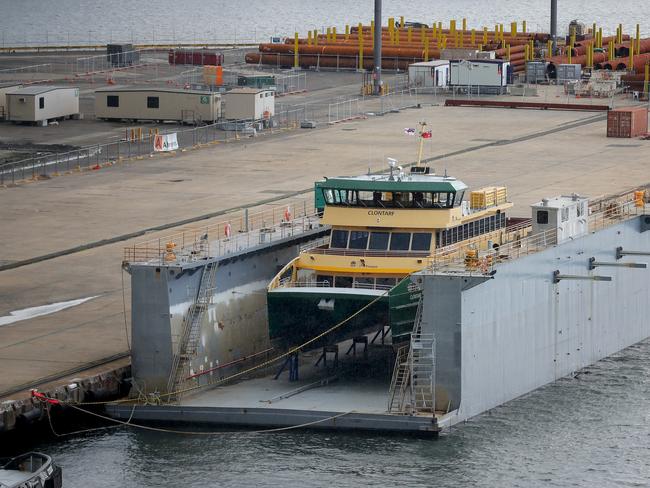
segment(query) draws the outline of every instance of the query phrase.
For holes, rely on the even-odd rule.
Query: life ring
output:
[[[230,238],[231,234],[231,224],[227,222],[224,228],[224,233],[227,238]]]
[[[284,212],[284,217],[285,221],[289,222],[290,221],[292,216],[289,206],[287,206]]]

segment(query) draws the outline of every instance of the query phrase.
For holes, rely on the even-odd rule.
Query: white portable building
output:
[[[410,64],[408,68],[408,73],[409,87],[422,88],[447,87],[449,75],[449,61],[445,60],[431,60],[433,61],[419,62]]]
[[[450,61],[450,86],[491,87],[506,87],[511,81],[511,67],[509,62],[503,60],[474,59],[470,60],[454,60]]]
[[[118,88],[104,88],[95,91],[95,116],[99,119],[116,119],[173,121],[193,123],[202,122],[213,122],[221,118],[221,94],[200,90],[189,90],[169,88]]]
[[[231,120],[258,120],[267,119],[275,115],[275,93],[273,90],[252,88],[237,88],[224,93],[224,118]]]
[[[47,86],[30,86],[6,92],[6,98],[7,120],[18,122],[37,122],[47,125],[47,121],[53,119],[59,119],[68,117],[79,118],[79,89],[75,87]]]
[[[570,238],[574,238],[584,235],[588,232],[588,198],[575,194],[568,196],[558,196],[553,198],[543,199],[542,201],[532,205],[532,230],[533,234],[537,234],[547,231],[556,231],[548,233],[553,238],[555,234],[558,243]]]
[[[22,87],[22,83],[10,82],[0,83],[0,119],[3,119],[7,117],[6,94],[7,92],[14,91]]]

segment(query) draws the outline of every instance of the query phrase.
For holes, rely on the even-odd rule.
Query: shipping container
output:
[[[558,64],[556,70],[556,77],[559,82],[577,80],[581,79],[582,70],[582,66],[579,64]]]
[[[612,110],[608,112],[607,127],[607,137],[626,138],[631,138],[646,134],[648,131],[648,108],[645,106],[628,107]]]
[[[275,76],[263,74],[264,75],[239,75],[237,82],[238,86],[242,86],[254,88],[266,88],[277,85],[276,84]]]
[[[472,60],[450,60],[450,86],[489,87],[505,87],[512,82],[512,70],[509,62],[501,60],[480,60],[476,59]]]
[[[527,83],[534,83],[532,84],[542,83],[546,81],[546,62],[542,61],[530,61],[526,63],[526,79]]]
[[[188,65],[205,65],[222,66],[224,58],[223,54],[215,51],[203,49],[192,50],[188,49],[171,49],[168,54],[168,58],[169,64]]]
[[[107,60],[112,66],[119,67],[130,66],[139,62],[140,58],[140,53],[134,49],[133,44],[107,44]]]
[[[21,88],[23,84],[16,82],[7,82],[5,83],[0,83],[0,120],[7,117],[6,98],[6,93]]]
[[[275,92],[272,90],[243,87],[231,90],[224,94],[224,118],[230,120],[257,120],[268,119],[274,116],[275,112]]]

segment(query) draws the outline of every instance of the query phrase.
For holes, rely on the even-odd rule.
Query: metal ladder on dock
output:
[[[422,334],[422,297],[418,304],[414,326],[409,344],[401,346],[398,350],[389,392],[388,413],[405,413],[409,410],[413,412],[434,412],[435,408],[435,339],[433,334]]]
[[[177,351],[173,358],[167,389],[169,393],[177,391],[183,384],[189,373],[190,360],[196,355],[202,323],[210,303],[215,287],[215,277],[218,266],[216,262],[206,264],[202,274],[196,300],[193,302],[183,320],[177,346]],[[171,395],[169,399],[173,399],[176,395]]]

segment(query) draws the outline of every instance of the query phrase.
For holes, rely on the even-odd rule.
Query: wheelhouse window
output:
[[[426,251],[430,250],[431,244],[432,234],[428,233],[413,233],[411,245],[411,251]]]
[[[537,211],[537,224],[548,224],[549,220],[549,216],[548,211],[544,210],[541,210]]]
[[[350,231],[349,249],[366,249],[368,242],[368,237],[369,233],[366,231]]]
[[[396,284],[397,279],[395,278],[377,278],[376,281],[376,287],[379,289],[388,289],[394,287]]]
[[[436,192],[412,191],[383,191],[361,190],[347,190],[331,188],[322,188],[323,198],[328,205],[339,205],[356,206],[373,208],[450,208],[461,205],[464,191]]]
[[[374,289],[374,278],[371,278],[364,277],[360,278],[355,278],[354,283],[354,288]]]
[[[391,236],[390,245],[390,251],[407,251],[409,250],[411,234],[409,233],[399,233],[393,232]]]
[[[384,251],[388,249],[388,245],[390,233],[388,232],[372,232],[370,235],[370,239],[368,249],[375,250]]]
[[[330,248],[347,248],[348,242],[348,238],[349,232],[345,230],[333,230],[331,235],[330,244]]]

